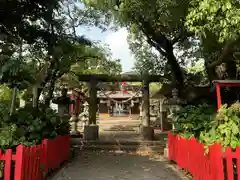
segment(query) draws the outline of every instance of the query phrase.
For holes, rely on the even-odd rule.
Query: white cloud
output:
[[[127,32],[126,28],[122,28],[117,31],[109,34],[108,34],[105,39],[105,43],[108,44],[111,50],[113,57],[113,58],[120,59],[121,59],[121,61],[123,69],[124,72],[129,71],[133,68],[134,62],[134,58],[129,48],[129,46],[127,42],[128,30]]]

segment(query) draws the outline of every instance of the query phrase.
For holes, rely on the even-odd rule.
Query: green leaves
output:
[[[230,129],[232,129],[232,133],[235,135],[239,134],[240,130],[239,132],[239,128],[236,123],[233,122],[232,124],[232,128]]]
[[[207,109],[207,105],[203,105],[198,107],[192,106],[187,106],[175,115],[177,119],[175,127],[176,127],[175,132],[186,138],[192,137],[190,135],[194,136],[196,138],[202,143],[206,145],[206,147],[215,143],[220,143],[224,147],[232,147],[233,149],[240,145],[240,103],[236,102],[229,107],[227,105],[223,105],[218,111],[217,115],[214,118],[214,111],[210,111]]]
[[[49,108],[43,108],[35,109],[31,107],[26,106],[26,107],[20,109],[10,116],[6,117],[5,120],[1,118],[0,127],[0,145],[3,150],[7,148],[14,147],[21,143],[27,146],[41,143],[43,139],[48,138],[54,138],[59,135],[67,135],[69,132],[69,123],[61,121],[56,112]],[[4,106],[0,106],[0,115],[2,116],[8,114],[4,110]]]
[[[239,7],[240,3],[236,1],[224,0],[192,0],[192,6],[189,11],[189,13],[187,17],[187,24],[190,30],[193,31],[198,34],[203,36],[208,32],[210,32],[214,34],[218,37],[219,42],[224,42],[228,40],[235,39],[236,39],[240,36],[239,32],[240,24],[239,26],[240,18],[240,11]]]
[[[196,137],[200,136],[201,132],[205,130],[209,131],[212,127],[212,123],[215,112],[214,108],[206,104],[202,104],[204,105],[195,106],[189,105],[183,108],[178,112],[175,113],[176,122],[174,120],[174,124],[176,128],[174,131],[178,133],[180,133],[184,136],[190,137],[194,136]]]

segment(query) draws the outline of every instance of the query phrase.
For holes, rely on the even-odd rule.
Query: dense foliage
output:
[[[224,105],[218,110],[217,114],[215,109],[207,105],[191,106],[187,106],[183,108],[177,113],[175,115],[176,120],[174,124],[176,129],[174,131],[178,134],[185,138],[189,138],[194,137],[198,139],[199,141],[207,146],[216,143],[220,143],[224,147],[232,147],[233,149],[240,145],[240,103],[236,102],[229,107],[226,106],[228,105]]]
[[[190,8],[190,12],[187,17],[187,22],[190,29],[191,30],[201,34],[202,35],[206,35],[206,32],[210,31],[214,33],[218,38],[219,41],[222,42],[227,41],[233,39],[238,39],[240,34],[239,33],[239,26],[240,18],[239,20],[240,12],[239,5],[240,5],[239,1],[235,0],[230,1],[228,0],[192,0]]]
[[[136,61],[135,65],[135,69],[140,72],[148,72],[151,74],[158,74],[162,75],[161,81],[167,81],[170,83],[175,83],[182,97],[188,100],[190,92],[186,91],[193,86],[202,85],[210,87],[214,80],[235,79],[239,79],[240,75],[239,67],[239,1],[219,0],[188,0],[184,1],[172,0],[156,0],[152,1],[140,0],[117,0],[113,1],[105,0],[80,0],[88,7],[97,11],[101,11],[104,17],[111,17],[119,26],[127,29],[129,33],[128,41],[132,52],[134,53]],[[194,65],[201,60],[203,65],[199,73],[189,73],[188,68]],[[203,92],[197,88],[194,91],[195,97],[202,97],[207,94],[211,97],[210,88],[206,88]]]
[[[229,107],[227,107],[227,105],[222,106],[220,110],[218,112],[214,122],[212,124],[212,128],[208,131],[206,131],[206,130],[202,132],[200,138],[201,142],[205,143],[206,144],[211,144],[217,142],[223,145],[224,147],[229,146],[233,148],[235,148],[240,145],[240,128],[239,130],[240,124],[240,103],[238,102],[233,104]]]
[[[40,144],[44,138],[54,138],[59,135],[68,135],[69,131],[69,125],[68,121],[61,121],[56,112],[49,108],[43,106],[38,108],[33,108],[30,106],[26,106],[20,109],[11,115],[9,115],[8,111],[8,106],[4,105],[5,104],[0,104],[0,115],[1,119],[0,126],[1,129],[0,134],[0,146],[2,150],[13,147],[17,146],[19,144],[23,144],[27,146],[31,145]]]
[[[54,93],[63,87],[83,89],[76,75],[90,73],[96,73],[119,74],[122,70],[119,60],[114,60],[106,47],[90,40],[81,34],[77,28],[81,28],[94,26],[106,31],[105,24],[109,24],[106,18],[103,20],[100,13],[92,9],[82,7],[77,1],[72,0],[68,1],[64,0],[32,1],[1,1],[0,22],[0,130],[0,148],[3,149],[14,147],[21,143],[27,145],[39,144],[45,138],[53,138],[59,135],[64,135],[69,134],[69,123],[60,119],[56,112],[49,108],[50,102],[54,97]],[[21,108],[17,109],[17,102],[23,97],[32,104]]]
[[[174,119],[173,123],[175,128],[174,132],[186,138],[197,137],[199,137],[202,131],[211,129],[212,125],[211,123],[214,121],[214,115],[216,111],[215,108],[206,104],[205,104],[197,106],[189,105],[180,109],[180,111],[177,111],[174,115]]]

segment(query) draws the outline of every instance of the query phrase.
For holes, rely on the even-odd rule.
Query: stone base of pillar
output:
[[[164,157],[167,158],[168,158],[168,148],[166,148],[168,147],[164,148]]]
[[[98,140],[99,136],[99,126],[95,125],[85,125],[84,128],[84,139],[87,140]]]
[[[82,138],[83,136],[80,132],[76,131],[72,131],[70,134],[71,137],[74,138]]]
[[[142,126],[141,128],[141,132],[140,130],[143,140],[154,140],[154,128],[149,126]]]

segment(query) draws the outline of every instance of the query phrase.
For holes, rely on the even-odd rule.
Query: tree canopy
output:
[[[201,35],[206,36],[206,33],[210,31],[211,32],[215,34],[220,42],[222,42],[230,40],[235,40],[239,38],[239,28],[240,16],[239,1],[235,0],[232,1],[228,0],[219,0],[221,1],[213,0],[195,0],[190,3],[190,11],[187,17],[187,23],[189,27],[190,30],[195,32]]]
[[[166,79],[172,83],[178,88],[180,93],[189,86],[202,84],[210,86],[213,80],[222,79],[238,79],[239,75],[238,69],[239,65],[238,56],[239,32],[238,24],[239,18],[239,2],[224,0],[219,1],[213,0],[193,0],[181,1],[175,0],[171,1],[167,0],[154,0],[150,1],[140,0],[119,0],[111,1],[105,0],[101,1],[97,0],[84,0],[85,6],[101,11],[103,16],[112,17],[112,20],[120,26],[128,28],[129,34],[129,42],[131,50],[135,55],[136,61],[135,68],[140,72],[144,72],[155,73],[163,75],[163,79]],[[194,65],[194,64],[202,59],[204,66],[200,73],[193,73],[186,68]]]
[[[188,0],[184,1],[172,0],[153,0],[149,1],[141,0],[81,0],[77,1],[51,0],[46,2],[40,1],[29,2],[21,1],[1,2],[1,7],[5,7],[1,13],[0,26],[1,30],[0,39],[0,61],[1,65],[0,74],[1,83],[5,83],[10,87],[18,87],[18,89],[39,89],[38,96],[45,93],[47,100],[51,98],[56,84],[66,86],[68,81],[70,87],[80,86],[76,79],[76,74],[97,73],[103,73],[116,74],[122,72],[119,60],[112,59],[108,49],[101,45],[86,38],[78,33],[78,27],[98,27],[104,31],[109,28],[122,27],[127,28],[129,34],[128,41],[136,60],[135,69],[140,73],[158,74],[163,76],[159,81],[169,81],[179,89],[180,94],[184,94],[186,87],[197,85],[211,85],[212,81],[218,79],[238,79],[239,75],[239,26],[239,1],[217,0]],[[200,71],[197,67],[199,61],[203,62]]]
[[[96,11],[92,9],[82,7],[77,1],[54,0],[44,1],[40,1],[29,2],[23,1],[2,1],[0,5],[3,9],[0,13],[0,27],[1,31],[0,36],[0,61],[1,65],[0,72],[0,82],[11,88],[15,88],[26,91],[32,99],[38,99],[42,95],[46,104],[48,104],[53,96],[53,92],[56,86],[62,84],[58,82],[63,82],[65,77],[69,77],[71,75],[74,80],[74,73],[78,74],[89,73],[121,73],[121,66],[118,60],[113,60],[107,49],[94,42],[79,34],[77,28],[82,27],[89,27],[94,26],[106,31],[107,18],[102,19],[103,16]],[[65,81],[64,86],[71,87],[78,87],[79,83],[75,81]]]

